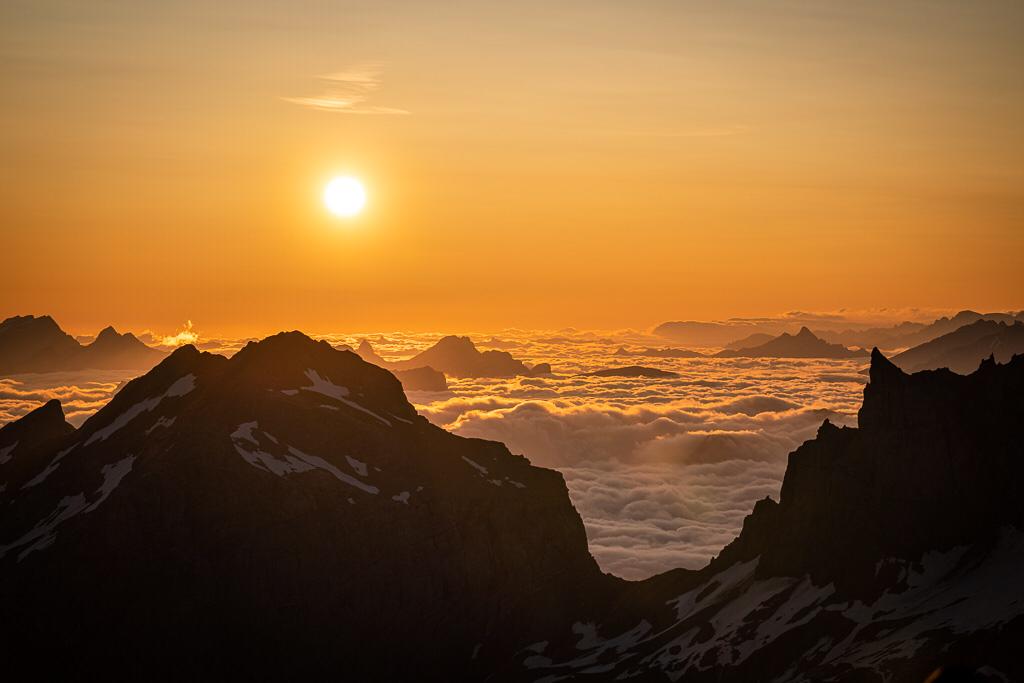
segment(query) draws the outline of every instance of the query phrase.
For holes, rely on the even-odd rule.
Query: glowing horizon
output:
[[[1,314],[51,314],[69,329],[175,329],[186,319],[226,335],[254,335],[295,328],[316,332],[355,329],[648,328],[666,320],[770,316],[786,310],[886,309],[1007,310],[1021,308],[1024,280],[1022,90],[1011,87],[1024,65],[1018,33],[1024,14],[1020,3],[746,6],[736,13],[709,1],[623,6],[479,3],[461,10],[357,2],[325,9],[301,3],[246,7],[251,24],[239,25],[236,6],[189,3],[173,7],[10,5],[0,10],[6,91],[0,192],[5,269]],[[357,175],[373,195],[355,230],[343,230],[321,202],[325,183],[339,175]]]

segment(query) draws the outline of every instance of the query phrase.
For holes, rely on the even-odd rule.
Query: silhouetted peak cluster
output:
[[[100,369],[122,369],[149,368],[164,355],[161,351],[148,347],[130,333],[121,334],[109,326],[103,329],[91,344],[83,345],[62,330],[50,316],[16,316],[0,322],[0,372],[7,373],[34,372],[45,372],[91,368]]]
[[[907,375],[875,348],[857,428],[838,427],[825,420],[815,437],[791,453],[778,506],[760,502],[746,521],[741,534],[712,565],[719,567],[760,556],[760,575],[811,576],[817,581],[862,591],[873,585],[874,563],[881,557],[913,558],[928,550],[942,549],[991,537],[1004,525],[1020,526],[1024,518],[1024,501],[1014,492],[1024,476],[1024,441],[1015,425],[1024,424],[1024,356],[1016,356],[1006,365],[987,359],[972,375],[962,376],[943,369]]]

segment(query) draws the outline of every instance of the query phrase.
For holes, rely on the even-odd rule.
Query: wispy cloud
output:
[[[366,103],[381,85],[380,66],[371,64],[364,64],[351,67],[343,71],[318,77],[317,81],[321,84],[322,93],[313,96],[280,98],[285,101],[316,110],[352,114],[403,115],[411,113],[399,108],[379,106]]]

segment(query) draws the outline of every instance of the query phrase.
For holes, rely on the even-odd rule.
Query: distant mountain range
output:
[[[982,360],[991,356],[998,362],[1007,362],[1016,354],[1024,354],[1024,322],[1017,321],[1009,324],[985,319],[981,319],[897,355],[892,359],[895,364],[909,372],[931,369],[946,368],[961,374],[968,374],[974,371]]]
[[[859,349],[849,349],[839,344],[831,344],[817,337],[806,327],[802,327],[796,335],[784,333],[759,345],[747,348],[726,349],[714,355],[715,357],[726,358],[746,357],[751,358],[831,358],[835,359],[867,357],[869,352]]]
[[[804,322],[803,326],[811,328],[818,337],[830,343],[867,349],[874,347],[891,350],[905,349],[931,340],[982,319],[1012,324],[1017,320],[1024,321],[1024,311],[1013,313],[980,313],[966,309],[950,317],[942,317],[930,323],[907,321],[887,327],[861,328],[842,328],[842,320],[832,319]],[[654,334],[692,346],[715,346],[733,349],[755,346],[768,341],[767,337],[794,330],[799,323],[789,322],[785,319],[741,319],[722,322],[681,321],[662,323],[653,330]]]
[[[145,345],[130,333],[119,334],[113,327],[104,328],[89,345],[83,345],[62,330],[50,316],[15,316],[0,322],[0,374],[87,369],[149,369],[165,356],[163,352]]]
[[[584,529],[558,473],[533,466],[498,443],[453,436],[418,416],[390,372],[297,333],[284,333],[247,346],[230,360],[185,346],[123,389],[77,431],[70,428],[53,402],[0,430],[0,603],[5,607],[0,633],[11,672],[30,666],[34,676],[138,678],[155,666],[167,678],[320,678],[339,674],[350,680],[669,680],[739,682],[762,680],[924,681],[938,666],[967,672],[962,680],[1022,680],[1024,664],[1017,651],[1024,640],[1024,499],[1017,490],[1024,473],[1024,357],[986,362],[969,377],[942,370],[908,376],[875,350],[857,429],[822,424],[817,436],[791,454],[779,502],[760,500],[737,538],[701,571],[675,570],[639,583],[602,574],[588,552]]]
[[[1024,311],[1016,313],[978,313],[974,311],[964,310],[951,317],[942,317],[929,324],[906,322],[886,328],[873,328],[864,330],[820,331],[818,335],[830,342],[866,348],[877,347],[887,349],[906,348],[922,344],[981,320],[1000,322],[1011,325],[1016,321],[1024,321]]]

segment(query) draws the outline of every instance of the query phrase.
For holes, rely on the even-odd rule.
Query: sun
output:
[[[323,195],[324,202],[328,210],[335,215],[341,217],[353,217],[361,212],[366,202],[366,193],[363,185],[358,179],[350,176],[340,176],[332,179],[325,188]]]

